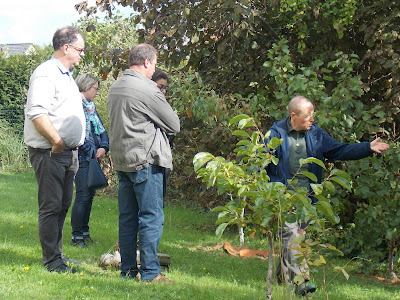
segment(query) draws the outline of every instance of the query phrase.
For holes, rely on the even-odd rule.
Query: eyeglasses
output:
[[[303,117],[305,119],[315,118],[315,112],[312,112],[314,113],[304,116],[296,113],[296,115]]]
[[[76,50],[79,54],[79,55],[83,55],[81,54],[84,53],[85,49],[83,48],[79,48],[74,46],[70,44],[67,45],[69,46]]]
[[[98,92],[99,92],[100,88],[101,87],[95,88],[94,86],[90,87],[94,89]]]

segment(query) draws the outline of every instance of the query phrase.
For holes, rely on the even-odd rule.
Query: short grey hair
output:
[[[63,45],[68,44],[70,45],[77,41],[80,34],[84,40],[84,36],[82,32],[78,29],[72,26],[68,26],[59,29],[55,32],[53,38],[52,43],[53,41],[53,47],[54,51],[61,49]]]
[[[83,74],[78,75],[75,81],[78,87],[80,92],[85,92],[89,90],[97,82],[100,88],[100,80],[96,77],[88,73],[85,73]]]
[[[152,46],[148,44],[143,43],[135,46],[130,50],[129,57],[129,66],[140,65],[142,65],[147,58],[151,61],[152,61],[157,57],[158,53],[156,49]]]

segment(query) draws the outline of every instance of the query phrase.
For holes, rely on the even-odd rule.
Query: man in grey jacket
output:
[[[157,61],[157,49],[147,44],[139,44],[131,49],[129,56],[129,69],[125,70],[122,76],[110,87],[107,104],[110,117],[110,150],[114,167],[117,172],[119,181],[118,201],[119,207],[119,245],[121,256],[121,277],[134,278],[140,273],[142,282],[173,282],[162,275],[157,255],[158,247],[162,234],[164,220],[163,205],[163,175],[166,169],[172,169],[172,155],[168,140],[167,134],[177,134],[180,130],[180,122],[178,117],[166,100],[163,94],[157,87],[155,82],[151,80]],[[136,254],[137,236],[139,232],[140,269],[137,265]]]

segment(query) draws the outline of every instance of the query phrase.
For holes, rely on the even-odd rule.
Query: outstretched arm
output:
[[[377,153],[381,153],[389,148],[389,145],[386,143],[384,143],[380,142],[380,138],[378,137],[377,139],[373,140],[370,144],[370,149]]]

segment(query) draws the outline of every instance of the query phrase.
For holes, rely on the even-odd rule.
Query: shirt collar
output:
[[[295,128],[294,130],[291,124],[291,117],[289,116],[287,120],[287,128],[288,134],[292,132],[293,131],[297,132],[296,131]],[[301,130],[303,131],[299,131],[299,133],[305,133],[305,130]]]
[[[291,124],[291,120],[290,115],[287,120],[287,129],[288,133],[292,133],[290,132],[295,131],[292,126]]]
[[[53,60],[58,67],[61,72],[62,73],[67,75],[71,77],[72,79],[73,71],[72,69],[68,71],[65,67],[59,60],[52,56],[51,59],[52,60]]]

